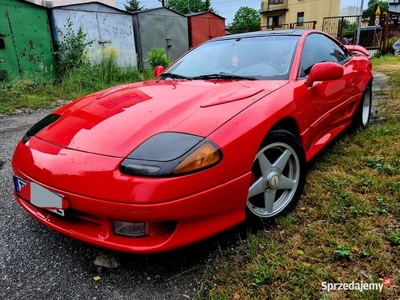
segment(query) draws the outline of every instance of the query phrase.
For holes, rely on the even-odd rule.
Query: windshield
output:
[[[264,36],[262,37],[249,37],[245,38],[213,41],[205,43],[194,49],[181,58],[164,72],[164,77],[168,77],[168,73],[173,78],[200,79],[273,79],[280,80],[288,78],[294,54],[299,38],[298,36]]]

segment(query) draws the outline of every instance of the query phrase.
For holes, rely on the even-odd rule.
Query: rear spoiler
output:
[[[343,45],[353,54],[360,54],[360,53],[368,57],[370,56],[370,54],[368,50],[361,46],[357,45]]]

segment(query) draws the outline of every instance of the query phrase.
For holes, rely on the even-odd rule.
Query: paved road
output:
[[[26,114],[21,114],[9,117],[0,117],[0,299],[141,299],[192,299],[201,290],[201,295],[206,295],[209,287],[204,283],[206,279],[212,276],[212,272],[220,257],[220,248],[225,254],[234,250],[239,229],[235,229],[223,235],[191,247],[165,254],[148,256],[130,255],[106,250],[74,240],[49,229],[32,218],[17,204],[12,195],[13,188],[10,162],[16,144],[31,125],[49,113],[49,110],[41,110]],[[100,269],[93,262],[100,257],[117,263],[119,267],[112,269],[104,267]],[[94,280],[97,275],[100,280]]]

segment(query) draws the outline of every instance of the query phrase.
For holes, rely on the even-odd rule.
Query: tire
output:
[[[366,129],[369,123],[371,113],[372,101],[372,92],[371,85],[368,85],[364,91],[360,102],[356,112],[353,119],[352,126],[355,129]]]
[[[253,179],[250,185],[246,206],[248,219],[261,220],[266,223],[273,219],[290,211],[295,207],[303,191],[306,178],[306,161],[304,151],[297,137],[288,131],[281,129],[270,131],[255,157],[252,168]]]

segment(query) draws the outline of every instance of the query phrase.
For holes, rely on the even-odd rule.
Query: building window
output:
[[[273,16],[268,18],[268,27],[281,27],[282,25],[283,16]]]
[[[283,4],[284,2],[284,0],[269,0],[269,4]]]
[[[298,12],[297,15],[297,22],[298,24],[302,24],[304,21],[304,12]]]

